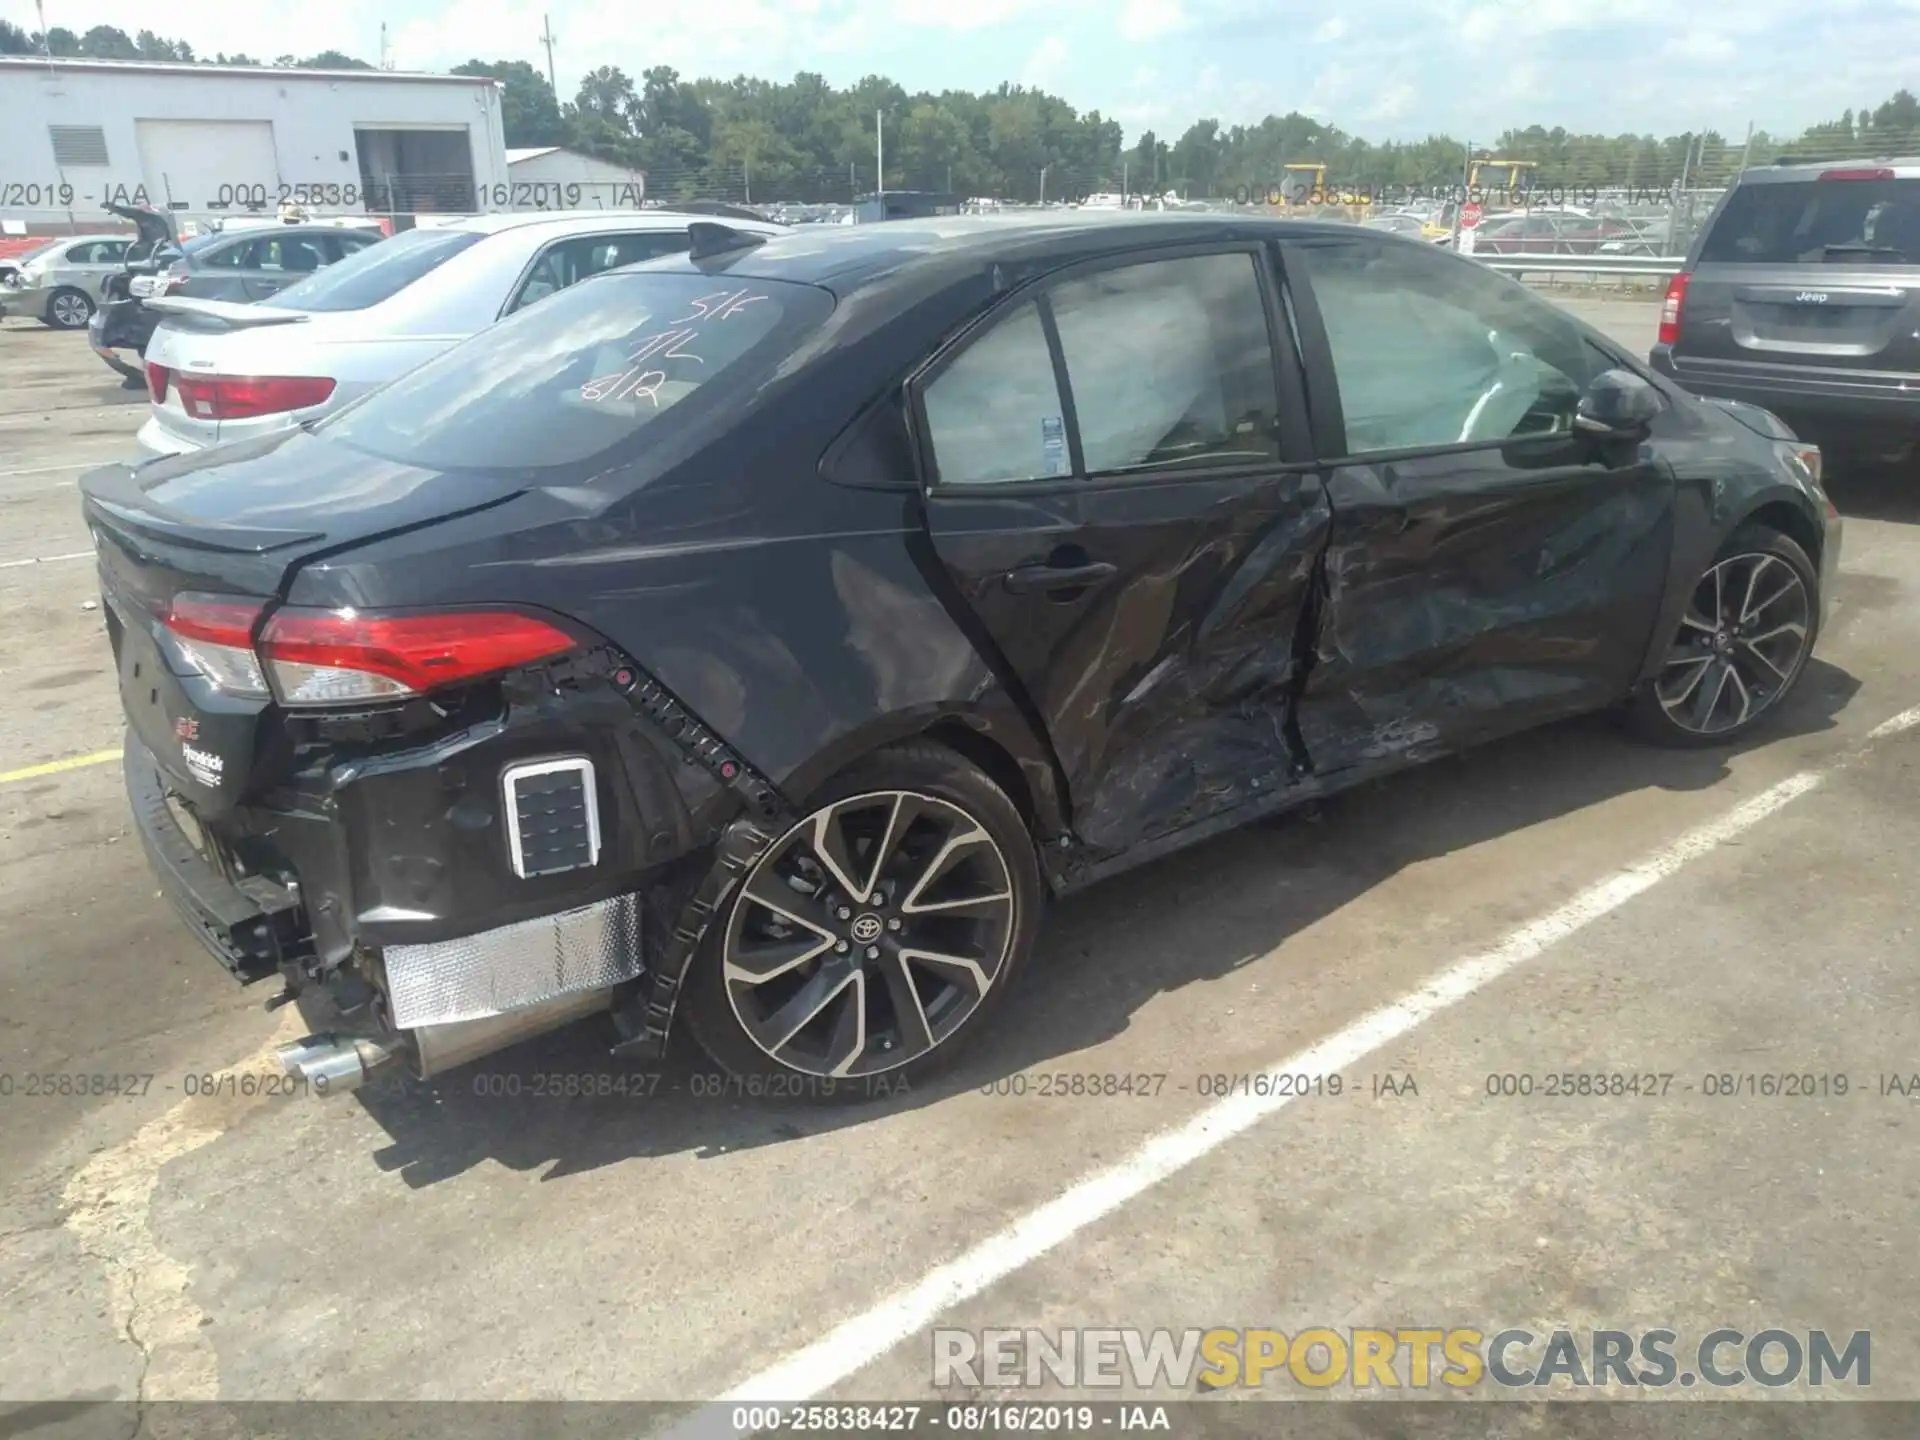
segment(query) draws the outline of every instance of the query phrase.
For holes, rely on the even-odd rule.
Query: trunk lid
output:
[[[217,444],[222,438],[220,421],[191,414],[172,378],[179,372],[207,374],[298,374],[307,372],[266,356],[265,336],[285,327],[313,323],[317,317],[297,310],[267,310],[243,303],[155,296],[141,301],[147,308],[165,317],[153,332],[146,351],[151,415],[160,428],[193,450]]]
[[[1802,172],[1744,183],[1730,194],[1706,232],[1688,284],[1674,356],[1677,367],[1816,367],[1833,371],[1835,381],[1859,371],[1865,384],[1895,374],[1920,374],[1920,177],[1895,179],[1893,170],[1829,170],[1819,177]]]
[[[202,815],[217,816],[241,802],[278,733],[278,708],[269,700],[234,696],[213,687],[183,655],[160,620],[176,597],[189,594],[273,600],[282,596],[294,568],[319,554],[507,502],[523,489],[516,479],[425,471],[368,456],[297,429],[206,453],[93,470],[80,481],[84,513],[95,544],[108,629],[128,724],[177,788]],[[232,484],[234,467],[243,467],[245,484]]]
[[[111,213],[134,222],[138,233],[138,240],[133,250],[148,253],[162,245],[178,247],[179,241],[170,216],[151,207],[131,206],[114,203],[107,203],[102,207]]]

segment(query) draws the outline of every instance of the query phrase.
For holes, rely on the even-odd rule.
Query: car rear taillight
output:
[[[1874,181],[1891,180],[1896,177],[1893,168],[1845,168],[1823,171],[1818,178],[1822,181]]]
[[[370,614],[353,611],[282,608],[270,617],[259,638],[259,653],[281,702],[293,707],[396,700],[491,675],[563,653],[575,647],[574,637],[537,618],[505,611],[459,611],[428,614]]]
[[[174,596],[159,619],[174,638],[176,647],[190,664],[222,690],[235,695],[265,697],[270,693],[251,639],[265,603],[257,599],[187,593]]]
[[[1672,276],[1666,291],[1661,312],[1657,336],[1657,343],[1668,345],[1676,344],[1680,338],[1684,301],[1691,274],[1683,272]]]
[[[325,402],[333,393],[337,382],[327,377],[277,377],[198,375],[176,372],[173,383],[185,411],[191,418],[217,421],[240,419],[307,408]]]
[[[153,403],[157,405],[163,403],[167,394],[169,372],[168,368],[155,362],[148,362],[146,366],[146,374],[149,392]]]

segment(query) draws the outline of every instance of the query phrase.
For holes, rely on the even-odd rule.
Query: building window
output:
[[[48,126],[56,166],[63,168],[102,168],[110,165],[103,128],[96,126],[55,126]]]

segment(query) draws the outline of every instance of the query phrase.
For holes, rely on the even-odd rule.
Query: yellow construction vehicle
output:
[[[1327,165],[1317,162],[1294,162],[1284,164],[1280,188],[1281,204],[1285,209],[1328,204],[1327,187]]]
[[[1531,179],[1536,161],[1487,158],[1473,161],[1469,168],[1468,189],[1476,195],[1485,199],[1516,203],[1531,186]]]

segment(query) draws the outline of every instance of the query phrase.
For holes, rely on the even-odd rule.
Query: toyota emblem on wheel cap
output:
[[[856,943],[867,944],[879,939],[883,927],[881,919],[876,914],[868,913],[859,916],[853,923],[851,929],[851,937]]]

